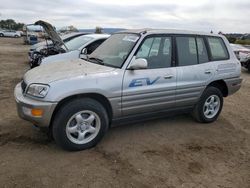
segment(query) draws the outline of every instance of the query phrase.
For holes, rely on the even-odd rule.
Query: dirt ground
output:
[[[234,95],[226,98],[223,110],[218,120],[211,124],[197,124],[189,115],[184,115],[133,124],[128,124],[110,129],[99,145],[92,149],[79,152],[66,152],[61,149],[52,141],[48,141],[46,135],[33,127],[31,123],[24,121],[17,116],[13,92],[14,87],[21,79],[24,73],[29,69],[27,55],[29,47],[22,44],[22,39],[16,39],[0,38],[0,187],[130,187],[188,187],[249,188],[250,184],[250,73],[242,69],[243,84],[241,90]]]

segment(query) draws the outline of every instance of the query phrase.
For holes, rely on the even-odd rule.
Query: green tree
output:
[[[17,23],[12,19],[8,19],[6,20],[1,20],[0,23],[0,28],[5,29],[6,29],[21,30],[22,30],[22,29],[24,25],[23,23]]]

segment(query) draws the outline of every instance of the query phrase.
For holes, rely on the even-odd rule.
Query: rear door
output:
[[[176,45],[177,67],[177,76],[176,99],[176,106],[190,106],[196,103],[203,91],[206,86],[213,78],[215,73],[215,69],[212,63],[209,62],[208,53],[205,40],[202,36],[192,36],[187,35],[187,36],[175,36]]]
[[[146,38],[142,43],[135,55],[135,58],[145,58],[148,62],[148,68],[139,70],[126,70],[124,76],[123,84],[122,105],[122,112],[123,116],[141,114],[141,113],[154,112],[172,108],[175,106],[176,73],[176,68],[172,66],[172,37],[167,35],[163,35],[157,36],[153,35]]]

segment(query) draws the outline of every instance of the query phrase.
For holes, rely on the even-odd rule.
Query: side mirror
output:
[[[81,54],[86,55],[87,55],[87,50],[88,49],[84,48],[81,50]]]
[[[133,57],[133,58],[129,66],[128,65],[128,70],[132,70],[143,69],[147,69],[148,65],[148,63],[146,59],[142,58],[135,59],[135,57]]]

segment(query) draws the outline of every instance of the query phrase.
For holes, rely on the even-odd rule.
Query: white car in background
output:
[[[42,65],[50,63],[63,61],[77,59],[78,57],[79,59],[81,54],[90,54],[103,42],[108,38],[111,36],[108,34],[87,34],[89,35],[84,35],[71,40],[72,41],[67,42],[66,45],[69,50],[69,52],[55,55],[43,58],[40,65]]]
[[[241,65],[250,71],[250,49],[247,48],[239,44],[230,44],[230,45],[234,52],[236,56],[239,60],[241,63]]]
[[[21,33],[19,31],[11,30],[0,30],[0,37],[15,37],[16,38],[21,37]]]

